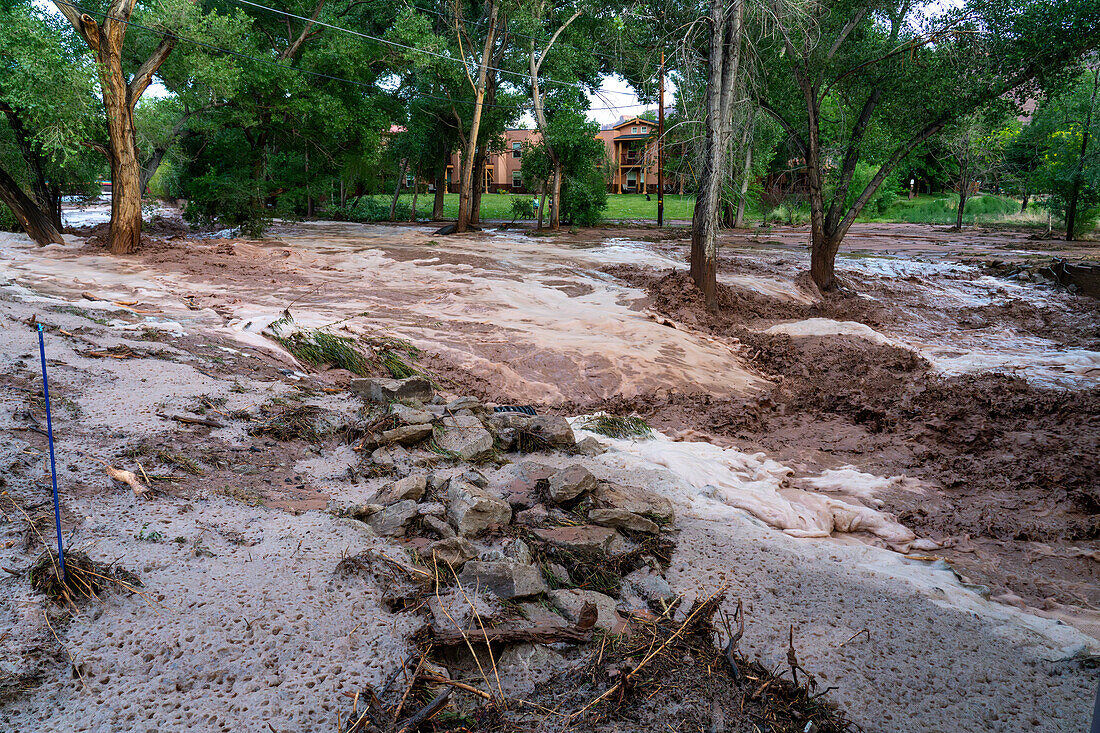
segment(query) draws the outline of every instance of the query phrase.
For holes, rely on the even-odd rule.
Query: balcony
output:
[[[645,160],[644,155],[640,152],[635,153],[622,153],[620,160],[620,166],[640,166],[645,164]]]

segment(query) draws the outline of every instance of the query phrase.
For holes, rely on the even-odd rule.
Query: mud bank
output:
[[[852,295],[805,306],[721,287],[721,311],[716,315],[706,313],[683,273],[663,276],[620,267],[618,274],[649,289],[653,309],[680,327],[700,330],[741,344],[742,352],[775,386],[759,398],[724,400],[702,395],[656,396],[600,403],[600,409],[639,414],[675,436],[704,437],[749,451],[760,450],[805,472],[852,466],[881,476],[910,476],[924,484],[921,492],[887,489],[875,495],[903,525],[943,546],[936,554],[947,558],[971,582],[983,584],[1004,601],[1029,604],[1059,617],[1075,606],[1081,627],[1100,632],[1093,609],[1100,601],[1097,553],[1100,528],[1100,470],[1093,458],[1100,449],[1100,387],[1061,389],[1036,385],[1017,375],[981,373],[950,376],[897,340],[844,334],[802,336],[768,330],[768,324],[787,319],[821,318],[887,330],[882,306]],[[1082,329],[1065,328],[1066,337],[1089,341],[1095,325],[1084,318]],[[1047,317],[1072,321],[1055,311]]]

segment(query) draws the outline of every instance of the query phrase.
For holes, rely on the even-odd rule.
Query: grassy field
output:
[[[1047,226],[1047,210],[1034,202],[1021,214],[1017,199],[989,194],[981,194],[968,199],[964,216],[965,224],[1007,224],[1023,226]],[[919,195],[912,200],[900,196],[883,214],[860,217],[860,221],[917,223],[954,225],[958,197],[954,194]],[[641,194],[610,194],[604,218],[609,221],[655,221],[657,212],[656,196],[649,201]],[[534,196],[514,194],[485,194],[482,198],[482,219],[513,221],[513,200],[528,204]],[[765,218],[760,212],[751,210],[745,215],[748,223],[757,223],[763,219],[778,223],[805,224],[809,218],[808,205],[802,204],[792,212],[781,206],[770,210]],[[353,218],[361,220],[387,220],[391,196],[380,196],[362,198]],[[665,195],[665,221],[691,220],[695,201],[693,195]],[[457,219],[458,194],[445,194],[444,219]],[[399,200],[397,217],[400,221],[409,219],[412,194],[403,194]],[[422,218],[430,214],[433,198],[429,193],[418,196],[417,215]],[[530,221],[530,215],[517,220]]]
[[[651,195],[652,201],[646,201],[645,196],[640,194],[608,195],[608,207],[603,214],[607,220],[657,220],[657,201],[655,195]],[[480,214],[483,219],[512,221],[513,216],[512,200],[531,201],[534,195],[492,194],[483,194]],[[675,219],[686,220],[691,218],[694,206],[694,196],[665,194],[665,217],[669,220]],[[370,216],[366,218],[386,218],[392,196],[375,196],[371,202],[366,198],[361,201],[356,213],[363,214],[381,211],[384,215],[380,217]],[[445,197],[444,218],[457,218],[458,208],[458,194],[447,193]],[[418,218],[430,215],[434,197],[430,194],[420,194],[417,203]],[[408,218],[412,200],[412,194],[402,194],[399,200],[399,211],[404,213],[403,219]]]

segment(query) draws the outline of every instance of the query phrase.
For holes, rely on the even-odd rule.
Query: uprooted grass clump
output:
[[[317,406],[296,404],[290,405],[268,402],[261,406],[257,414],[250,416],[250,422],[247,428],[248,434],[254,437],[270,437],[281,441],[298,440],[314,443],[321,441],[327,432],[321,427],[323,410]]]
[[[665,536],[643,538],[631,551],[613,555],[597,550],[569,550],[549,544],[531,532],[525,532],[522,537],[531,549],[532,555],[548,583],[554,588],[573,588],[595,591],[617,598],[621,595],[623,576],[646,565],[649,558],[655,558],[662,567],[668,567],[674,547],[672,540]],[[570,582],[564,585],[549,567],[554,564],[568,569]]]
[[[125,569],[93,560],[85,553],[77,550],[70,550],[65,553],[65,573],[61,572],[57,556],[51,551],[46,551],[38,557],[29,572],[31,586],[55,603],[75,602],[97,599],[107,589],[118,589],[128,593],[136,592],[143,585],[138,577]]]
[[[644,438],[652,436],[652,428],[641,418],[634,416],[618,416],[605,413],[599,413],[584,417],[578,422],[578,427],[613,438],[622,439],[634,437]]]
[[[325,364],[367,376],[383,370],[392,377],[400,379],[425,374],[411,363],[419,357],[420,352],[415,346],[401,339],[388,336],[366,336],[358,338],[331,333],[327,327],[309,328],[298,326],[288,310],[269,326],[266,333],[302,363],[317,365]]]

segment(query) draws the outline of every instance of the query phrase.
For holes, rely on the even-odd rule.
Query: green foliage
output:
[[[568,223],[585,226],[591,226],[599,223],[607,206],[608,196],[605,181],[600,171],[593,168],[582,168],[574,173],[563,178],[561,201],[561,219]]]
[[[634,416],[623,417],[604,413],[600,413],[584,417],[578,424],[580,428],[618,439],[634,437],[646,438],[652,436],[652,428],[641,418]]]

